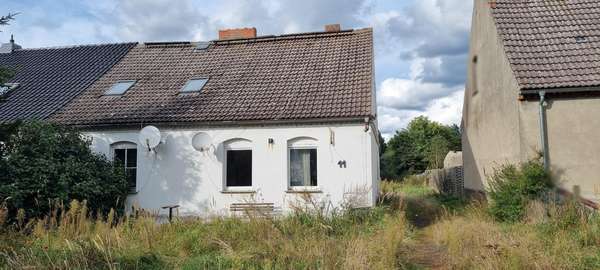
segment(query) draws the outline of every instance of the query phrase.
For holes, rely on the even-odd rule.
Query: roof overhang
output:
[[[539,92],[545,92],[545,94],[550,95],[554,97],[575,98],[590,97],[600,97],[600,86],[585,86],[583,87],[571,87],[551,88],[529,89],[520,89],[520,99],[523,100],[531,99],[535,99],[539,98]]]
[[[196,128],[241,127],[247,127],[252,126],[256,127],[267,126],[286,126],[309,125],[345,124],[360,124],[369,123],[375,121],[375,116],[366,116],[364,117],[332,118],[301,119],[279,120],[260,120],[238,121],[221,121],[199,122],[147,122],[141,123],[137,122],[133,123],[102,123],[85,125],[87,124],[81,124],[69,125],[84,130],[102,130],[117,129],[121,130],[126,129],[138,129],[142,126],[149,125],[154,125],[160,127],[192,127]]]

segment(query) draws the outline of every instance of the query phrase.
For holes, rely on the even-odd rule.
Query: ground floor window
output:
[[[137,160],[137,149],[134,144],[121,144],[113,146],[113,160],[115,165],[120,166],[124,168],[128,183],[131,191],[135,191],[136,189]]]
[[[289,167],[290,187],[313,187],[317,186],[317,149],[293,149],[293,148],[289,150]]]
[[[252,150],[227,150],[226,153],[226,183],[227,187],[252,187]]]

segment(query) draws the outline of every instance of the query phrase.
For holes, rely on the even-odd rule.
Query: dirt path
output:
[[[400,252],[400,257],[409,264],[418,268],[441,270],[442,269],[450,269],[447,265],[447,252],[445,247],[437,245],[437,244],[430,240],[428,236],[422,232],[419,232],[414,242],[403,248]]]

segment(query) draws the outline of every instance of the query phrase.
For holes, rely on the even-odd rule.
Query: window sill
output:
[[[254,194],[257,192],[254,190],[221,190],[223,191],[219,191],[223,194]]]
[[[320,190],[312,189],[307,189],[305,190],[286,190],[285,193],[296,194],[305,194],[320,193],[324,193]]]

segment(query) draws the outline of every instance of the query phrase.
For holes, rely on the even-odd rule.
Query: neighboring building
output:
[[[23,49],[11,39],[10,43],[3,44],[0,48],[0,66],[11,68],[15,74],[9,81],[8,87],[0,88],[0,123],[14,121],[20,119],[45,119],[62,107],[83,91],[106,72],[136,45],[135,43],[96,45],[78,46],[57,48]]]
[[[481,1],[475,0],[470,47],[468,77],[463,110],[463,150],[465,186],[479,191],[486,187],[486,178],[501,164],[527,161],[546,151],[545,160],[552,173],[566,191],[580,193],[585,199],[600,200],[600,143],[597,139],[600,131],[600,0],[580,0],[558,1],[534,0],[527,1],[515,0]],[[540,95],[546,99],[540,107]]]
[[[373,69],[373,41],[371,29],[341,30],[337,26],[323,32],[257,37],[255,28],[220,31],[220,40],[208,42],[168,42],[136,44],[101,76],[89,83],[79,95],[51,116],[48,120],[81,128],[92,140],[93,150],[124,163],[129,176],[132,192],[127,204],[166,214],[165,206],[179,205],[179,214],[187,215],[227,214],[233,204],[263,203],[285,211],[296,205],[304,205],[307,195],[328,207],[347,205],[366,207],[374,205],[378,194],[379,172],[378,137]],[[160,129],[161,143],[152,150],[139,142],[140,129],[152,124]],[[210,149],[200,152],[193,147],[192,140],[198,133],[210,140]],[[71,81],[70,75],[60,75]],[[27,50],[18,50],[12,53],[21,53]]]

